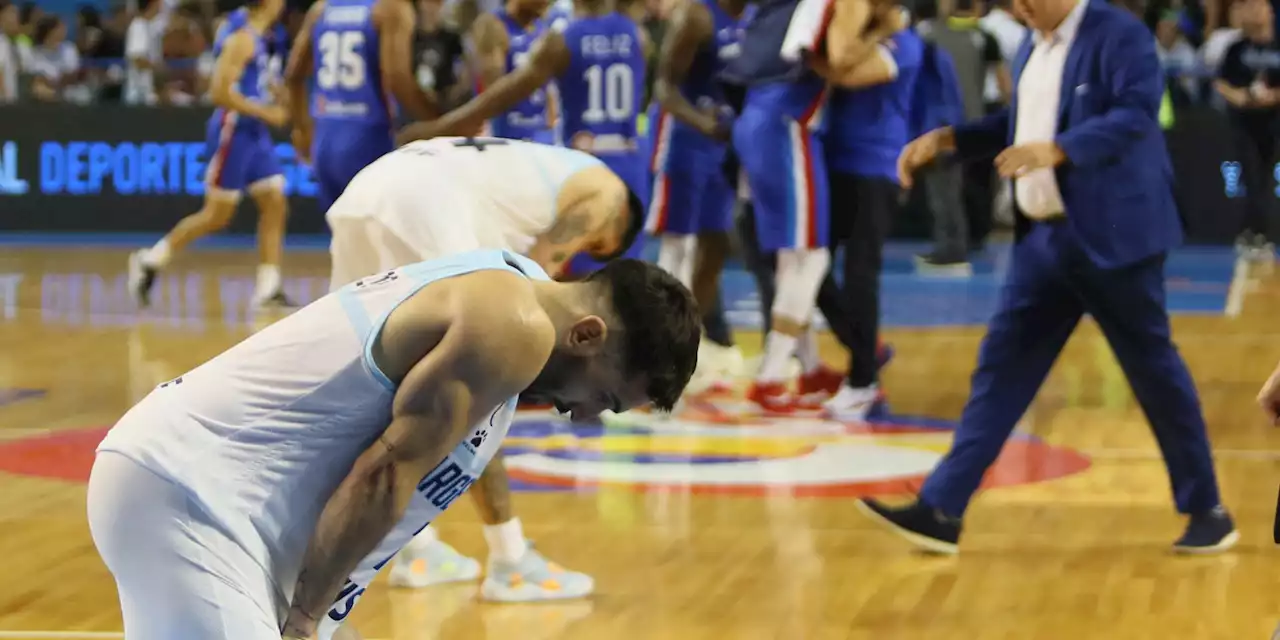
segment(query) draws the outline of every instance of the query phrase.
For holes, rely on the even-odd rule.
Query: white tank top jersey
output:
[[[530,249],[538,236],[550,228],[557,218],[557,198],[564,183],[575,173],[604,163],[589,154],[561,147],[507,139],[446,137],[411,143],[383,156],[356,175],[329,213],[330,217],[373,216],[404,241],[425,255],[442,254],[475,248],[505,249],[522,254]],[[474,247],[459,247],[460,236],[474,236]],[[447,246],[435,246],[448,239]]]
[[[389,425],[395,386],[372,361],[371,350],[391,311],[423,287],[439,280],[481,270],[506,270],[537,280],[549,279],[539,266],[525,258],[505,251],[478,251],[410,265],[351,283],[270,326],[195,369],[154,389],[113,427],[97,450],[119,453],[187,490],[193,501],[267,572],[282,603],[290,603],[302,560],[321,510],[359,456]],[[350,577],[321,626],[321,639],[329,638],[378,571],[404,545],[472,484],[498,449],[512,420],[517,400],[515,396],[493,410],[441,464],[423,478],[405,516]],[[268,612],[280,603],[262,603]]]

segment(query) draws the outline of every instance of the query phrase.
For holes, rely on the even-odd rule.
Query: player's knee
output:
[[[200,213],[205,222],[204,226],[211,231],[218,231],[227,227],[234,217],[238,204],[238,200],[226,199],[210,199]]]
[[[283,175],[275,175],[256,182],[249,186],[248,190],[258,207],[261,214],[266,215],[284,215],[287,209],[287,199],[285,195],[285,187]]]

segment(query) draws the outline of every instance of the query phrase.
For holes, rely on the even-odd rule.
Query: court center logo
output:
[[[870,423],[841,423],[816,419],[775,419],[756,416],[729,424],[713,411],[686,411],[668,420],[641,413],[619,416],[608,425],[576,425],[545,414],[519,413],[504,443],[505,464],[515,489],[539,492],[587,492],[608,489],[685,492],[703,494],[770,495],[780,492],[799,497],[848,497],[915,492],[950,445],[955,424],[924,418],[890,417]],[[986,487],[1033,483],[1079,473],[1091,464],[1085,456],[1021,434],[1013,436],[987,478]]]
[[[821,498],[914,493],[950,445],[955,424],[940,420],[892,416],[869,423],[842,423],[813,419],[777,419],[748,415],[741,402],[694,406],[668,419],[634,411],[614,418],[609,424],[578,425],[543,412],[518,413],[503,442],[506,468],[515,491],[596,493],[618,491]],[[95,448],[107,432],[106,428],[64,430],[0,443],[0,472],[81,482],[88,480]],[[1091,462],[1079,452],[1049,445],[1027,434],[1014,434],[983,482],[986,488],[1034,483],[1073,475],[1087,469]],[[479,428],[468,437],[486,443],[489,429]]]

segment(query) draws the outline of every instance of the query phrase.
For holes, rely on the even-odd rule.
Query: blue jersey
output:
[[[754,12],[743,19],[740,53],[724,70],[722,77],[728,81],[748,87],[745,107],[784,116],[798,122],[810,132],[821,132],[825,123],[824,115],[828,91],[826,82],[803,64],[784,60],[781,55],[781,48],[799,0],[760,0]]]
[[[831,118],[825,148],[828,166],[841,173],[897,179],[897,156],[910,139],[909,124],[917,80],[923,63],[924,43],[914,31],[904,29],[881,45],[892,57],[898,73],[893,81],[855,90],[836,90],[831,99]]]
[[[492,135],[503,138],[529,140],[547,129],[547,119],[546,88],[540,88],[527,99],[521,102],[506,113],[492,120],[490,124]],[[541,22],[535,22],[528,29],[504,11],[498,11],[495,16],[503,23],[508,35],[508,46],[505,64],[505,72],[509,73],[524,64],[532,45],[543,32],[545,28]]]
[[[254,31],[247,23],[247,18],[238,24],[226,23],[221,27],[216,35],[213,50],[215,58],[220,57],[227,40],[234,35],[243,31],[251,34],[254,44],[254,53],[244,68],[235,88],[242,96],[251,101],[264,102],[270,101],[270,85],[272,80],[268,47],[264,36]],[[209,121],[218,123],[221,130],[226,131],[226,125],[231,124],[234,132],[240,134],[250,133],[268,135],[267,125],[260,120],[219,107],[214,112]]]
[[[615,12],[600,17],[576,17],[568,22],[562,34],[570,53],[569,69],[557,80],[560,102],[559,132],[562,141],[568,146],[602,156],[638,153],[640,143],[637,132],[638,116],[644,94],[644,84],[646,68],[638,27],[634,21],[622,14]]]
[[[700,110],[720,110],[726,118],[733,114],[727,103],[719,78],[728,64],[738,57],[741,47],[742,28],[739,20],[732,17],[720,8],[716,0],[700,0],[711,14],[713,22],[713,37],[697,51],[684,80],[679,87],[680,93],[692,104]],[[676,120],[664,112],[656,101],[652,108],[651,122],[654,144],[653,153],[658,154],[662,145],[669,145],[672,152],[678,153],[682,150],[692,148],[707,150],[718,150],[724,147],[687,125]]]
[[[800,0],[761,0],[752,6],[753,11],[743,18],[740,53],[723,72],[724,78],[736,84],[746,86],[817,76],[801,63],[784,60],[780,52],[793,16]]]
[[[702,4],[710,11],[713,21],[714,34],[712,40],[704,45],[697,53],[680,88],[681,92],[691,103],[700,108],[722,107],[725,101],[724,94],[719,81],[719,77],[730,62],[736,59],[740,54],[743,29],[739,21],[724,11],[716,0],[702,0]]]
[[[379,58],[379,35],[373,20],[373,6],[377,0],[328,0],[311,36],[314,49],[314,85],[311,112],[315,121],[337,121],[390,126],[394,115],[394,104],[384,91]]]

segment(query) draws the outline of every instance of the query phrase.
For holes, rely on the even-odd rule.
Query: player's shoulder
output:
[[[481,270],[458,279],[450,294],[450,330],[460,332],[474,356],[482,358],[499,358],[509,367],[516,370],[526,367],[542,368],[555,343],[554,325],[537,298],[533,281],[522,275],[504,270]]]
[[[240,27],[234,27],[223,35],[220,49],[223,54],[242,55],[247,55],[255,49],[257,44],[257,38],[254,33],[247,29]]]

